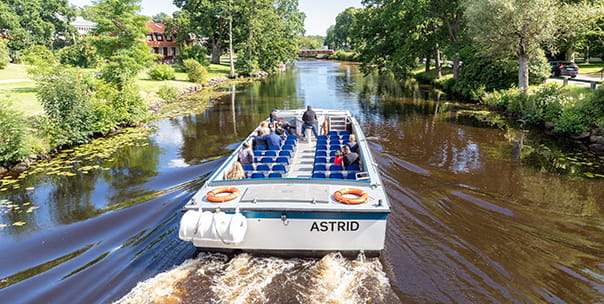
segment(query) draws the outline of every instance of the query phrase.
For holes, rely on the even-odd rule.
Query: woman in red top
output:
[[[339,151],[336,151],[334,162],[335,165],[343,165],[343,152],[342,154],[341,150],[337,150]]]

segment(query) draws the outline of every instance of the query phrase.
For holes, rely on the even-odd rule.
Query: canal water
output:
[[[61,152],[54,161],[38,164],[29,173],[0,180],[0,298],[2,303],[472,303],[602,303],[604,299],[604,180],[600,178],[602,159],[520,131],[485,127],[462,113],[472,106],[453,101],[437,90],[411,81],[397,81],[385,76],[363,77],[356,65],[317,61],[302,61],[288,71],[271,79],[239,86],[205,112],[155,123],[147,128],[126,131],[80,148]],[[317,108],[349,109],[364,128],[392,205],[382,257],[347,259],[336,253],[315,259],[197,253],[193,247],[177,238],[180,209],[231,151],[271,110],[301,108],[309,104]]]

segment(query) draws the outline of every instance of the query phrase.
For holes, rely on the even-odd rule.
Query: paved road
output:
[[[602,82],[601,76],[597,76],[589,74],[585,74],[579,73],[576,78],[569,78],[568,84],[573,85],[585,87],[590,87],[591,85],[591,81],[598,81]],[[563,83],[563,79],[559,77],[555,77],[554,79],[553,77],[548,79],[547,78],[546,82],[554,82]],[[601,85],[597,85],[598,88]]]
[[[6,80],[0,80],[0,84],[9,83],[15,83],[22,82],[33,81],[30,79],[10,79]]]

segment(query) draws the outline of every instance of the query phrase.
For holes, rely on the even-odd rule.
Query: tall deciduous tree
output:
[[[538,53],[542,45],[552,44],[554,40],[554,33],[556,32],[555,19],[557,12],[557,2],[553,0],[470,0],[465,13],[469,29],[476,42],[483,46],[485,53],[495,57],[513,54],[517,56],[519,65],[518,80],[518,88],[525,90],[529,87],[529,60]]]
[[[566,61],[574,61],[574,57],[576,50],[581,48],[588,43],[587,39],[597,28],[598,22],[604,15],[602,4],[597,4],[586,1],[581,1],[577,3],[563,3],[560,7],[556,20],[559,25],[559,29],[557,37],[557,43],[560,50],[565,52]]]
[[[334,49],[350,48],[351,44],[351,31],[356,21],[355,13],[359,10],[353,7],[349,7],[337,15],[335,25],[328,28],[327,35],[327,44]]]
[[[63,37],[70,37],[74,29],[68,22],[74,17],[75,12],[69,5],[68,0],[2,0],[0,3],[0,29],[7,30],[10,48],[18,50],[24,49],[33,44],[40,44],[48,47],[52,47],[54,42],[58,41]]]
[[[174,4],[183,11],[175,15],[175,22],[179,29],[179,40],[184,38],[183,33],[189,33],[207,37],[211,54],[211,62],[215,64],[220,64],[220,58],[228,44],[228,26],[227,9],[229,6],[228,0],[174,0]]]
[[[105,60],[109,62],[102,74],[109,81],[117,84],[120,89],[135,76],[138,70],[149,65],[156,56],[150,54],[151,49],[145,44],[145,34],[148,30],[145,23],[147,17],[135,14],[140,10],[140,0],[103,0],[93,8],[96,16],[94,20],[97,24],[94,32],[96,35],[94,42],[100,56]]]

